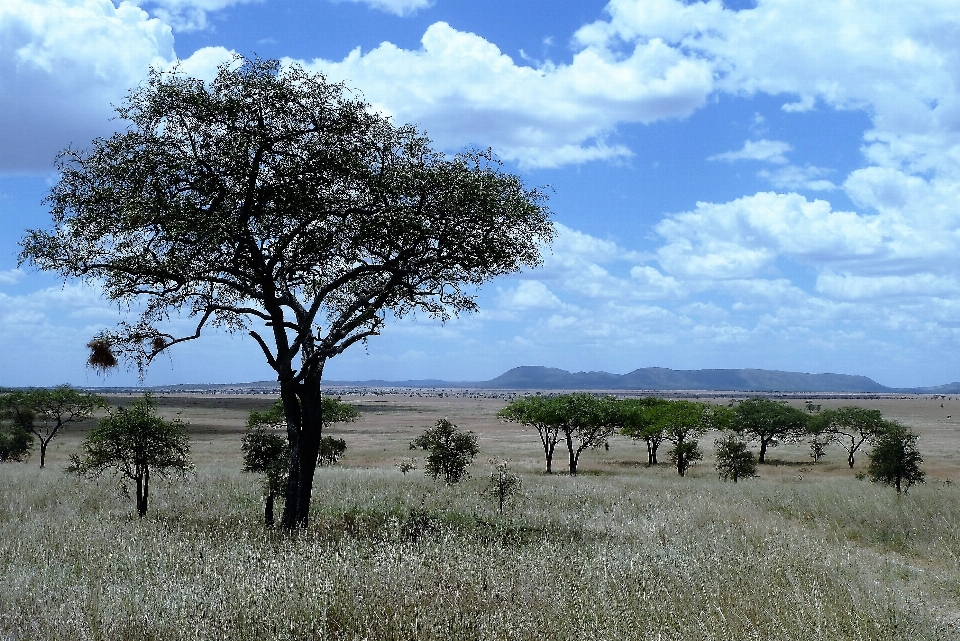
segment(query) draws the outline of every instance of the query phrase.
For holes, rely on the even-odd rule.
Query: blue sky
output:
[[[4,0],[0,10],[0,385],[136,383],[136,375],[121,371],[104,380],[85,369],[84,343],[123,316],[92,288],[16,266],[17,243],[24,230],[49,225],[42,199],[56,179],[51,164],[58,150],[112,132],[111,107],[144,78],[150,66],[181,68],[206,79],[234,52],[294,62],[358,89],[373,106],[400,122],[415,122],[445,151],[488,145],[531,186],[549,185],[559,235],[542,268],[491,282],[480,291],[480,312],[442,325],[422,318],[392,322],[383,334],[329,362],[326,378],[483,380],[522,364],[624,373],[646,365],[678,368],[741,367],[864,374],[891,386],[925,385],[960,380],[960,150],[960,0],[886,1],[781,0],[686,2],[674,0],[547,1],[455,0]],[[146,384],[270,379],[272,374],[249,338],[210,334],[152,365]]]

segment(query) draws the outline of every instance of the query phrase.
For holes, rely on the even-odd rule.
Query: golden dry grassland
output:
[[[265,408],[273,399],[261,396],[160,396],[161,413],[189,421],[196,472],[182,480],[154,483],[149,514],[141,521],[115,479],[81,480],[62,471],[89,425],[73,429],[52,442],[46,470],[36,463],[0,465],[0,639],[707,639],[728,640],[960,639],[960,398],[814,400],[826,407],[854,404],[873,408],[916,428],[928,481],[899,499],[894,491],[855,477],[868,463],[865,453],[851,472],[839,447],[831,446],[824,462],[813,466],[804,445],[787,445],[771,450],[758,478],[736,484],[719,482],[711,464],[712,433],[700,442],[708,457],[681,479],[668,464],[646,469],[644,444],[615,436],[608,449],[585,453],[578,477],[542,474],[542,453],[536,432],[495,419],[505,399],[487,394],[408,394],[343,396],[363,413],[361,420],[328,431],[348,441],[347,455],[337,466],[317,471],[311,527],[293,538],[263,530],[259,479],[241,472],[240,441],[248,411]],[[451,488],[432,482],[419,469],[403,476],[395,465],[409,456],[408,441],[442,417],[478,434],[482,453],[471,467],[472,479]],[[501,515],[483,492],[492,457],[506,458],[523,479],[523,492]],[[564,469],[564,455],[558,451],[554,469]]]

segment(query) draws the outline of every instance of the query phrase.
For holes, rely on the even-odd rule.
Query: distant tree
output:
[[[560,431],[563,435],[567,446],[569,470],[570,475],[576,475],[580,457],[584,451],[604,446],[608,440],[616,431],[614,412],[616,400],[612,397],[598,398],[592,394],[582,393],[559,395],[553,398],[560,418]]]
[[[33,446],[34,437],[32,431],[35,414],[25,400],[26,392],[14,390],[0,396],[0,463],[12,461],[23,461],[30,457]]]
[[[677,400],[664,407],[660,416],[664,426],[664,438],[673,445],[668,453],[680,476],[684,476],[690,465],[704,458],[699,446],[699,438],[709,430],[724,426],[728,419],[728,410],[722,407],[712,406],[705,403],[683,400]]]
[[[535,428],[540,438],[545,457],[546,474],[552,474],[552,462],[555,449],[560,437],[563,420],[561,413],[561,405],[555,397],[537,396],[529,396],[514,400],[497,413],[499,418]]]
[[[81,443],[82,454],[72,456],[68,471],[95,478],[108,470],[134,482],[136,486],[136,508],[140,518],[147,513],[151,472],[163,476],[186,473],[192,466],[189,458],[190,442],[183,423],[178,418],[168,422],[155,414],[155,402],[149,394],[135,401],[129,408],[118,407],[108,413]]]
[[[35,420],[31,422],[30,430],[38,438],[40,446],[40,468],[44,467],[48,445],[68,424],[81,422],[91,418],[98,409],[103,409],[108,406],[105,399],[95,394],[82,392],[67,385],[62,385],[51,389],[33,389],[23,393],[23,401],[35,416]]]
[[[319,464],[322,466],[332,466],[342,457],[347,448],[345,440],[327,436],[322,439],[319,451]]]
[[[868,472],[872,481],[895,487],[898,495],[902,492],[906,493],[913,484],[925,482],[925,474],[920,468],[923,459],[916,447],[918,436],[907,427],[896,422],[885,422],[883,429],[876,433],[872,449],[869,455],[870,461]]]
[[[509,471],[508,464],[506,461],[492,461],[495,465],[491,473],[485,493],[495,499],[498,503],[499,509],[499,513],[502,514],[506,500],[520,492],[522,485],[522,481],[520,476]]]
[[[740,401],[734,409],[734,428],[751,440],[757,441],[760,445],[758,460],[761,464],[766,462],[765,456],[768,448],[775,447],[781,442],[800,439],[805,433],[808,417],[803,411],[780,402],[760,397],[756,397]]]
[[[731,480],[735,483],[741,479],[755,477],[757,476],[757,460],[753,452],[749,450],[746,443],[737,433],[728,432],[723,436],[715,440],[716,466],[720,480]]]
[[[670,406],[670,401],[662,398],[652,397],[635,399],[624,399],[619,401],[616,406],[614,412],[616,426],[624,436],[645,440],[647,452],[647,466],[659,464],[657,456],[659,447],[664,439],[664,431],[666,423],[663,419]]]
[[[519,177],[503,171],[491,152],[473,150],[451,156],[437,149],[415,126],[395,124],[349,89],[297,65],[238,57],[222,65],[211,81],[186,76],[181,69],[156,70],[116,108],[123,123],[110,138],[93,140],[88,149],[66,149],[58,159],[59,180],[48,195],[54,229],[28,231],[19,261],[100,286],[109,300],[141,313],[129,322],[98,334],[90,344],[90,365],[108,368],[123,360],[143,371],[159,354],[217,328],[249,334],[276,375],[284,405],[291,455],[282,526],[288,529],[307,526],[322,430],[321,379],[328,360],[380,333],[388,318],[418,312],[441,320],[477,309],[475,288],[495,277],[542,263],[541,250],[554,234],[543,192],[525,187]],[[180,333],[174,321],[179,313],[195,320],[191,330]]]
[[[18,462],[26,460],[29,456],[32,450],[33,444],[33,435],[15,422],[11,421],[2,421],[0,424],[0,463],[9,462],[13,461]]]
[[[405,475],[409,472],[417,469],[418,463],[417,459],[414,457],[403,460],[396,465],[403,475]]]
[[[464,432],[459,430],[456,425],[444,418],[439,420],[435,426],[427,430],[411,442],[410,449],[419,449],[427,451],[425,473],[435,479],[443,479],[446,484],[454,484],[469,476],[466,468],[480,451],[477,437],[470,431]]]
[[[276,498],[285,492],[289,476],[289,464],[290,450],[288,440],[283,436],[286,426],[283,402],[279,399],[263,412],[253,411],[248,417],[248,430],[243,439],[241,446],[244,457],[244,471],[264,475],[264,487],[265,497],[264,520],[266,527],[274,526],[274,508]],[[325,395],[322,400],[324,428],[334,423],[354,420],[360,415],[354,406]],[[335,463],[343,454],[346,448],[345,441],[327,436],[322,439],[318,453],[318,460],[321,465]]]
[[[848,466],[852,469],[855,463],[855,454],[865,442],[881,433],[885,428],[885,422],[880,411],[853,406],[847,406],[836,409],[825,410],[811,417],[812,429],[831,435],[832,439],[843,447],[848,452]]]

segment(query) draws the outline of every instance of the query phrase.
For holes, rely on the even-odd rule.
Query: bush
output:
[[[716,451],[716,466],[721,480],[731,480],[735,483],[741,479],[755,477],[757,476],[757,459],[753,452],[748,449],[746,442],[733,433],[729,433],[725,436],[714,440]]]
[[[33,445],[33,436],[27,430],[20,426],[15,424],[8,425],[0,425],[0,463],[14,461],[20,462],[29,458]]]
[[[328,436],[321,439],[319,455],[319,462],[321,466],[333,466],[343,455],[347,447],[345,440]]]
[[[870,462],[868,471],[871,481],[894,486],[899,494],[907,491],[912,484],[924,482],[925,474],[920,468],[923,459],[916,447],[918,436],[905,426],[895,422],[888,422],[876,438],[873,449],[869,454]]]
[[[435,479],[443,478],[444,482],[450,484],[457,483],[470,475],[465,469],[480,452],[477,437],[471,432],[461,432],[456,426],[446,419],[440,419],[434,427],[427,430],[410,443],[410,449],[420,449],[430,452],[426,458],[425,473]]]
[[[502,514],[505,501],[509,498],[519,493],[522,486],[522,482],[520,476],[509,471],[506,461],[497,462],[493,460],[494,468],[490,476],[487,488],[484,493],[498,501],[499,509],[499,513]]]

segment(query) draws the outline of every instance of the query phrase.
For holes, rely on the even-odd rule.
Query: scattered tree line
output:
[[[894,421],[885,420],[879,411],[851,406],[825,410],[808,403],[805,411],[782,402],[760,397],[750,398],[725,406],[686,400],[672,400],[655,397],[618,399],[614,397],[578,393],[554,395],[533,395],[514,400],[498,413],[499,418],[535,428],[543,447],[547,474],[552,473],[555,447],[562,441],[566,444],[569,459],[568,472],[575,476],[580,456],[585,450],[605,445],[611,435],[620,434],[645,442],[648,466],[657,465],[659,449],[663,443],[671,444],[667,454],[680,475],[684,476],[690,466],[704,457],[698,441],[709,430],[719,430],[723,435],[715,440],[716,466],[721,479],[735,481],[756,476],[757,465],[767,463],[769,450],[783,443],[808,441],[814,462],[819,462],[828,443],[836,443],[846,451],[849,468],[854,467],[857,454],[866,442],[873,446],[869,471],[872,480],[894,486],[898,493],[923,480],[923,473],[919,468],[922,458],[916,448],[917,436],[908,428]],[[748,448],[750,442],[758,446],[757,455]]]

